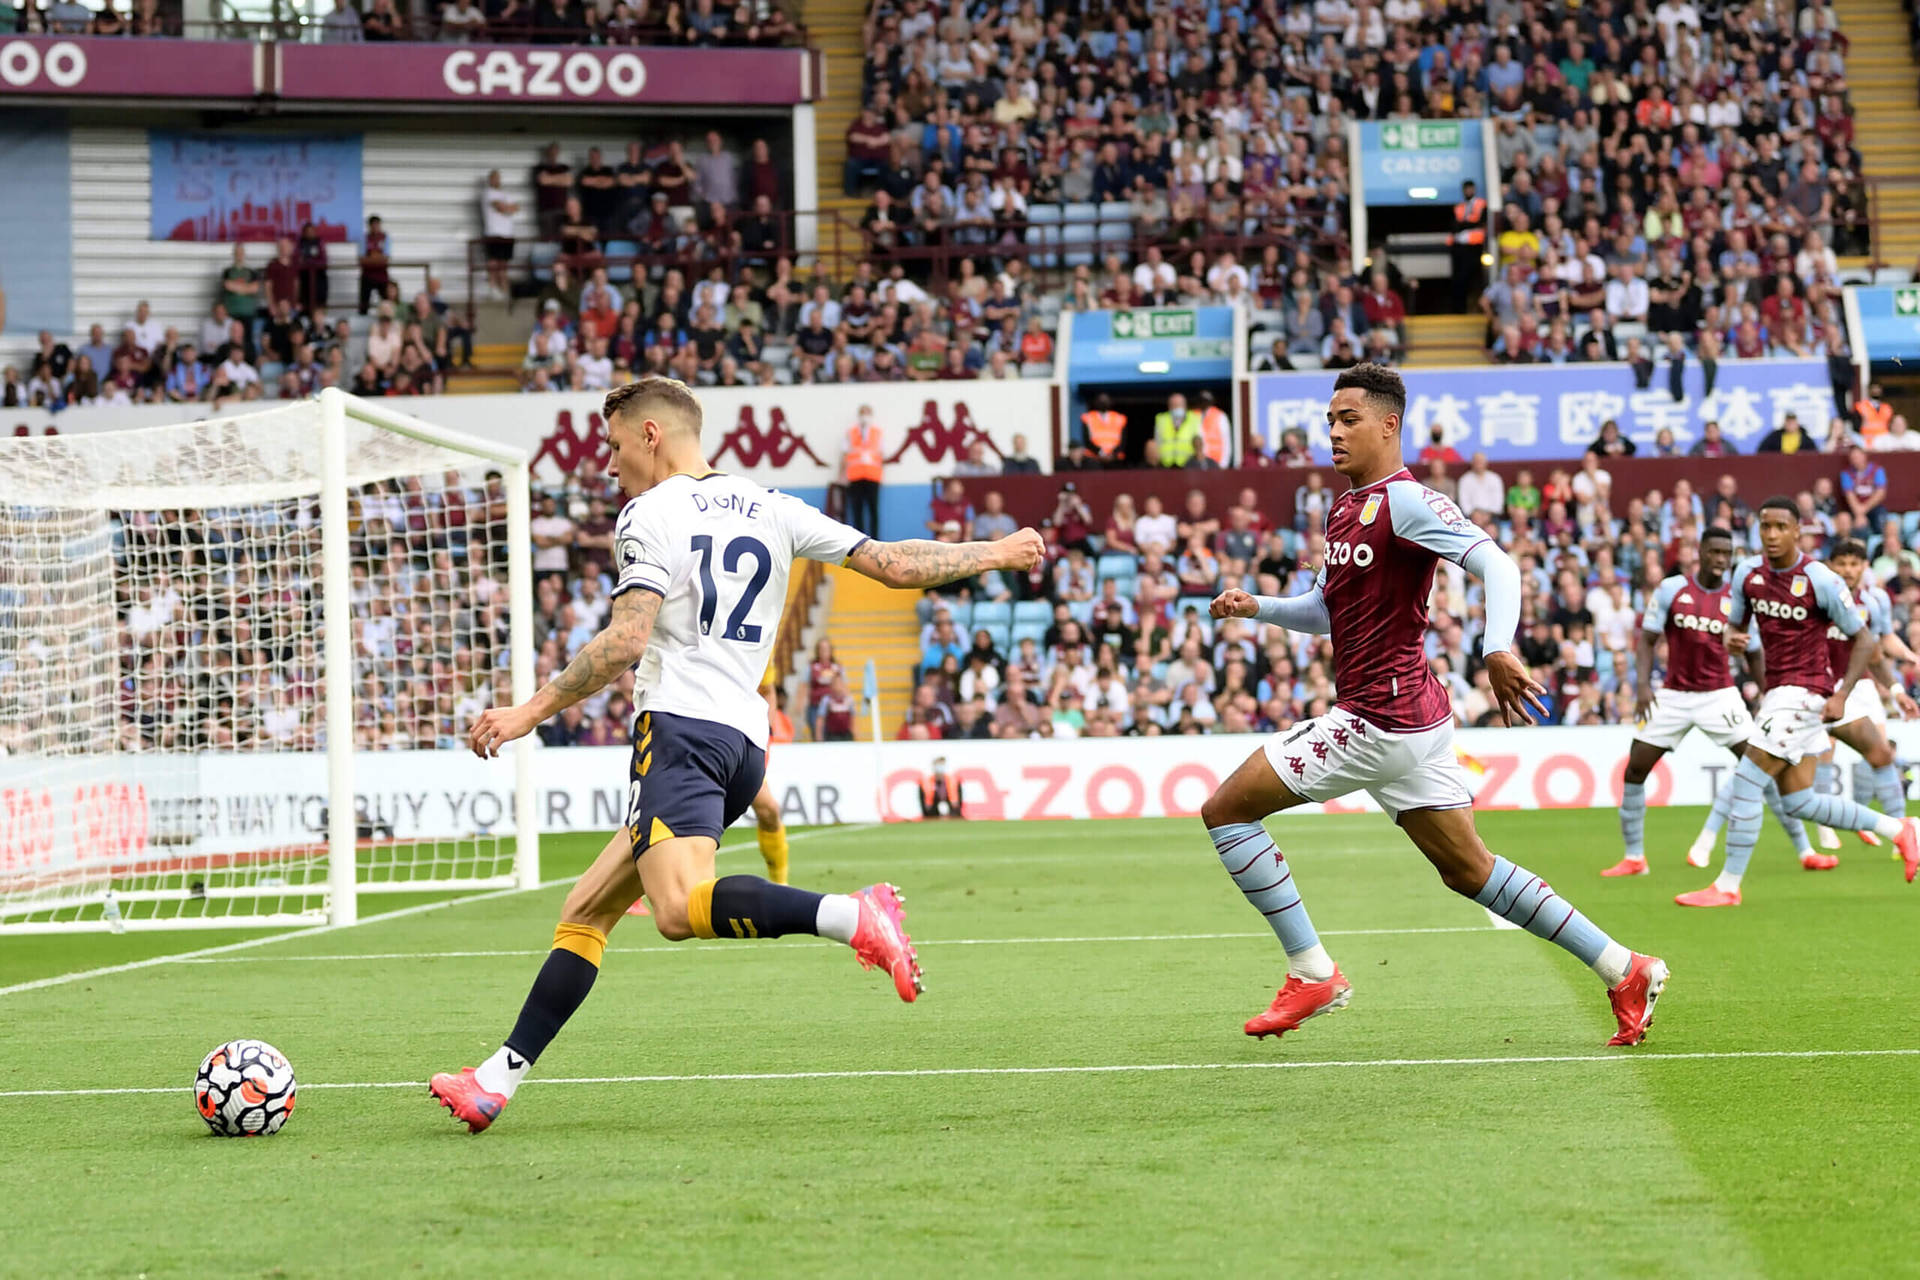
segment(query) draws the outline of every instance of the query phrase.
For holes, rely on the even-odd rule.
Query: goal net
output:
[[[243,416],[144,429],[0,439],[0,932],[351,923],[359,894],[534,885],[539,879],[530,736],[500,760],[482,761],[464,749],[464,730],[481,708],[524,700],[533,693],[527,466],[524,452],[450,432],[330,390],[316,400]]]

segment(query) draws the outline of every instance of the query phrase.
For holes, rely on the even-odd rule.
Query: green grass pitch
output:
[[[1769,827],[1739,910],[1683,912],[1670,897],[1707,881],[1679,858],[1701,815],[1684,808],[1649,815],[1650,879],[1600,880],[1619,847],[1611,811],[1482,815],[1490,845],[1542,874],[1627,945],[1663,954],[1675,974],[1645,1048],[1603,1050],[1612,1025],[1600,984],[1568,957],[1450,894],[1382,817],[1273,822],[1328,945],[1356,986],[1352,1006],[1279,1041],[1250,1042],[1239,1030],[1283,975],[1280,951],[1220,869],[1196,821],[950,825],[808,832],[793,845],[796,882],[841,890],[886,877],[904,887],[930,990],[910,1007],[840,949],[813,942],[664,944],[642,918],[620,926],[596,990],[494,1130],[471,1138],[425,1096],[428,1073],[479,1061],[506,1034],[549,938],[563,888],[486,899],[241,950],[21,990],[19,983],[230,942],[242,934],[0,939],[0,1276],[941,1275],[1887,1276],[1919,1273],[1920,1007],[1914,992],[1920,896],[1883,852],[1849,844],[1835,873],[1802,873]],[[290,1055],[302,1083],[298,1112],[272,1140],[218,1140],[196,1118],[187,1086],[204,1051],[239,1035],[267,1039]],[[576,873],[600,842],[549,839],[546,875]],[[756,868],[751,838],[734,835],[721,868]],[[21,1096],[108,1087],[167,1092]]]

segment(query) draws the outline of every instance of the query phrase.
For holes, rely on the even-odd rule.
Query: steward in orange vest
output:
[[[1113,409],[1110,397],[1103,393],[1096,397],[1093,408],[1082,415],[1081,421],[1086,430],[1089,448],[1104,461],[1118,460],[1126,421],[1126,416]]]

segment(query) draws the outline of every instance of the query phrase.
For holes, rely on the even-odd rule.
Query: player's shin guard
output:
[[[771,938],[791,934],[816,934],[824,895],[778,884],[755,876],[733,875],[697,884],[689,895],[688,914],[693,933],[702,938]]]
[[[1812,852],[1812,845],[1804,824],[1799,818],[1786,811],[1777,783],[1769,779],[1764,794],[1767,806],[1788,836],[1797,855]]]
[[[607,942],[606,935],[592,925],[561,923],[555,930],[553,947],[541,968],[502,1052],[522,1060],[518,1067],[508,1060],[507,1067],[522,1074],[540,1055],[589,994],[595,982]],[[512,1092],[489,1082],[486,1086],[499,1092]]]
[[[1619,813],[1626,858],[1637,861],[1644,859],[1644,836],[1646,805],[1645,783],[1623,783],[1622,796]]]
[[[1856,759],[1851,766],[1851,796],[1858,804],[1871,805],[1878,799],[1878,794],[1874,769],[1863,759]]]
[[[1592,969],[1611,988],[1626,976],[1632,953],[1614,941],[1536,875],[1496,855],[1490,876],[1473,899],[1486,909],[1541,938],[1562,947]]]
[[[1810,788],[1783,796],[1783,808],[1792,815],[1840,830],[1873,831],[1888,839],[1896,838],[1901,832],[1901,818],[1877,813],[1863,805],[1839,796],[1819,795]]]
[[[1283,946],[1293,972],[1309,981],[1323,981],[1332,976],[1333,966],[1317,936],[1293,880],[1292,869],[1260,823],[1239,823],[1207,828],[1223,866],[1250,903],[1259,910]]]
[[[1906,811],[1906,796],[1905,783],[1897,764],[1891,763],[1872,770],[1872,792],[1884,812],[1895,817],[1903,817]]]
[[[1714,885],[1728,892],[1737,890],[1758,838],[1765,795],[1774,784],[1766,772],[1751,760],[1743,758],[1739,763],[1729,790],[1731,807],[1727,831],[1726,862]],[[1781,807],[1787,815],[1797,818],[1802,816],[1789,802],[1793,797],[1782,796]]]
[[[771,830],[760,828],[756,831],[759,850],[767,869],[767,878],[778,886],[788,884],[789,866],[789,849],[786,829],[782,826]]]

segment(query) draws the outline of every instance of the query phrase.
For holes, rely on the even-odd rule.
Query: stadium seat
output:
[[[1098,206],[1098,239],[1103,249],[1110,250],[1125,249],[1133,241],[1133,229],[1130,205],[1124,202],[1107,202]]]
[[[536,241],[531,247],[532,272],[534,279],[543,283],[553,280],[552,264],[558,259],[560,253],[558,243]]]
[[[1091,203],[1068,203],[1061,206],[1062,222],[1068,225],[1083,224],[1092,229],[1099,221],[1099,205]]]
[[[605,248],[606,255],[610,258],[624,258],[638,256],[639,248],[637,242],[626,240],[613,240],[606,243]],[[607,269],[609,282],[630,282],[633,277],[633,266],[629,263],[609,263]]]
[[[1054,365],[1050,362],[1025,362],[1020,367],[1020,375],[1024,378],[1041,379],[1052,378],[1054,371]]]
[[[1920,511],[1909,511],[1903,515],[1901,523],[1902,543],[1910,547],[1914,539],[1920,535]]]
[[[1064,246],[1081,246],[1065,248],[1061,256],[1061,262],[1065,267],[1090,266],[1095,262],[1096,227],[1092,222],[1082,223],[1069,223],[1060,229],[1061,241]]]
[[[1025,232],[1025,242],[1029,247],[1038,248],[1058,245],[1060,241],[1060,229],[1061,211],[1059,205],[1047,204],[1031,204],[1027,211],[1028,226]],[[1059,261],[1058,254],[1053,252],[1034,254],[1029,260],[1031,267],[1056,267]]]
[[[1052,623],[1053,607],[1049,602],[1042,600],[1028,600],[1018,602],[1012,606],[1012,622],[1016,625],[1023,623],[1039,622],[1043,627]]]
[[[1009,604],[989,601],[974,604],[970,620],[970,629],[982,629],[1003,628],[1010,626],[1012,621],[1012,609]]]
[[[947,609],[951,617],[956,633],[964,637],[970,633],[974,606],[972,602],[960,600],[948,600],[941,606]]]
[[[1068,603],[1069,616],[1084,625],[1090,625],[1093,611],[1093,601],[1074,601]]]
[[[1174,614],[1176,618],[1183,616],[1189,606],[1196,607],[1202,619],[1207,617],[1211,603],[1211,597],[1197,596],[1182,596],[1175,601]]]
[[[1043,643],[1048,624],[1025,623],[1012,627],[1010,633],[1010,645],[1004,650],[1010,654],[1015,651],[1022,640],[1032,638],[1037,646]]]
[[[1096,574],[1099,579],[1114,578],[1132,579],[1138,576],[1138,564],[1136,558],[1129,553],[1117,552],[1102,555],[1096,563]]]
[[[1012,627],[1008,624],[1000,624],[992,626],[974,629],[984,629],[988,631],[995,648],[1003,655],[1010,654],[1012,646]]]

